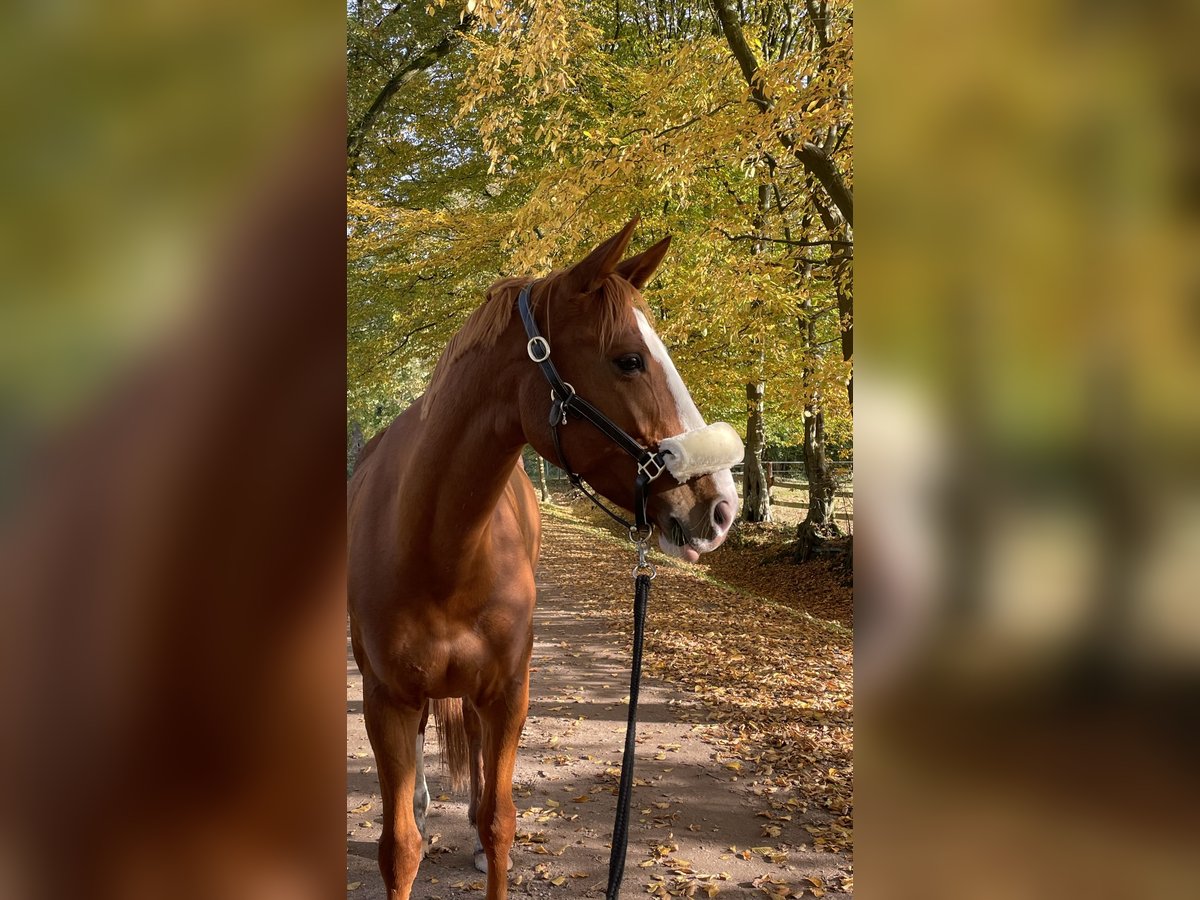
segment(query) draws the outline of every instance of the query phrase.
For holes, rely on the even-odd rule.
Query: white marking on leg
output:
[[[635,309],[634,313],[643,339],[652,358],[656,360],[664,371],[669,389],[675,402],[679,419],[687,432],[705,427],[705,421],[702,417],[663,343],[651,326],[641,310]]]
[[[477,832],[473,860],[475,868],[480,872],[486,874],[488,870],[487,855],[483,848]],[[507,870],[511,871],[513,867],[513,858],[510,850],[507,865]]]
[[[480,872],[486,874],[487,872],[487,858],[478,833],[478,829],[476,830],[475,847],[473,853],[473,862],[476,869]]]
[[[423,837],[425,833],[426,818],[430,804],[430,797],[426,780],[424,766],[424,733],[418,733],[416,740],[416,773],[413,806],[416,823]]]

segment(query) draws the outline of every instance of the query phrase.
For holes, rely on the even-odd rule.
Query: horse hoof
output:
[[[488,866],[486,854],[483,850],[475,851],[474,858],[474,866],[480,872],[486,874],[488,870]],[[511,853],[508,858],[507,870],[511,871],[513,864]]]

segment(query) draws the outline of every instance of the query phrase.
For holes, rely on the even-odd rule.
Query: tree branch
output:
[[[355,172],[364,141],[381,113],[393,95],[416,75],[430,68],[449,53],[460,41],[463,35],[477,24],[477,17],[466,14],[458,23],[448,30],[439,42],[410,57],[386,82],[369,107],[349,130],[347,138],[347,150],[350,174]]]
[[[762,236],[757,234],[733,235],[723,229],[717,228],[729,241],[763,241],[791,246],[811,247],[820,246],[852,246],[852,242],[839,239],[816,240],[812,241],[774,238]]]
[[[781,143],[823,187],[847,224],[853,227],[853,192],[828,155],[812,142],[797,140],[794,135],[777,127],[776,134]],[[731,51],[751,89],[751,101],[764,113],[773,109],[773,103],[764,91],[761,69],[753,51],[746,40],[739,20],[727,0],[712,0],[713,8]]]
[[[404,334],[396,345],[388,352],[357,373],[356,380],[360,380],[407,346],[413,337],[419,333],[433,328],[445,322],[447,318],[417,327]]]

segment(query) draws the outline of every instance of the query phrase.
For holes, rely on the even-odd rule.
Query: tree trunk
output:
[[[538,458],[539,484],[540,488],[541,502],[546,503],[550,502],[550,495],[548,489],[546,473],[546,462],[539,454]]]
[[[351,424],[351,430],[348,451],[347,477],[351,477],[357,465],[358,459],[366,443],[361,424],[355,419]]]
[[[765,440],[763,424],[765,384],[760,382],[746,384],[747,406],[747,425],[743,471],[743,497],[742,520],[749,523],[772,522],[768,485],[762,459]]]
[[[825,452],[824,417],[823,411],[814,405],[808,405],[805,410],[804,433],[804,458],[809,490],[808,513],[804,524],[826,537],[841,533],[835,522],[833,508],[837,486]]]

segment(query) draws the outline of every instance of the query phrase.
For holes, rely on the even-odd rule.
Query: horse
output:
[[[517,749],[527,713],[535,599],[535,571],[541,543],[539,505],[520,458],[525,443],[554,464],[566,465],[613,503],[633,510],[638,499],[665,552],[691,561],[721,545],[736,514],[737,498],[729,465],[741,456],[741,441],[725,423],[706,425],[656,332],[641,292],[668,251],[670,237],[622,261],[636,225],[636,218],[577,263],[539,280],[510,278],[497,281],[442,353],[426,392],[365,446],[348,491],[348,592],[353,654],[363,677],[363,707],[369,739],[376,757],[384,811],[378,861],[390,900],[408,899],[423,852],[429,796],[424,773],[424,734],[430,711],[437,717],[444,761],[457,788],[470,778],[469,820],[476,831],[474,866],[487,874],[487,900],[505,899],[515,825],[512,781]],[[588,399],[606,421],[643,448],[659,447],[674,477],[654,480],[643,496],[634,490],[639,465],[598,427],[576,420],[551,424],[546,412],[554,403],[539,367],[551,349],[566,389]],[[532,337],[513,310],[520,305],[536,335]]]

